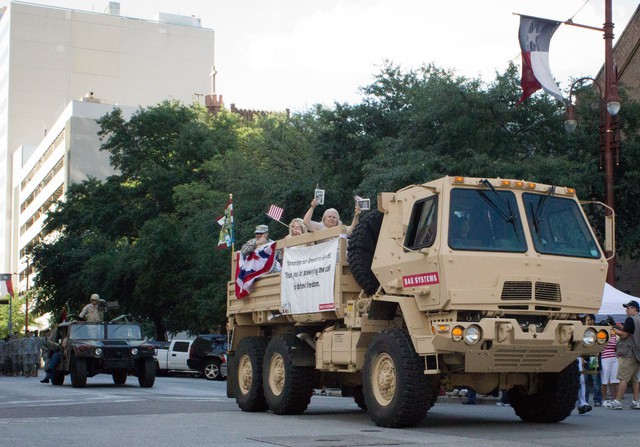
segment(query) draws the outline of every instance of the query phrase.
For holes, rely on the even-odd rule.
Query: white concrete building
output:
[[[23,175],[23,166],[30,165],[29,157],[36,147],[41,150],[46,140],[56,155],[50,160],[60,160],[57,136],[51,124],[65,114],[69,103],[91,92],[106,103],[148,106],[171,98],[186,103],[194,102],[194,93],[204,94],[209,92],[211,82],[209,75],[214,64],[214,30],[202,28],[197,18],[159,13],[157,22],[119,16],[119,3],[110,2],[109,13],[102,14],[17,2],[11,3],[0,19],[0,272],[21,273],[25,268],[19,252],[25,241],[39,230],[28,221],[28,212],[37,223],[39,212],[20,189],[24,182],[33,185],[29,179],[13,179],[12,175]],[[46,165],[51,176],[64,176],[71,181],[83,172],[82,159],[77,159],[77,171],[71,166]],[[50,190],[59,182],[51,182],[43,186],[42,194],[53,198],[65,190]]]
[[[18,290],[26,290],[27,270],[26,249],[36,243],[46,236],[42,230],[46,213],[54,202],[64,196],[70,183],[83,181],[90,176],[102,180],[114,173],[109,162],[109,152],[100,151],[100,142],[97,136],[99,129],[97,119],[112,111],[116,106],[100,103],[97,98],[87,97],[80,100],[71,102],[37,147],[22,146],[13,153],[13,179],[12,190],[16,192],[18,211],[14,216],[13,230],[17,233],[17,270],[23,274],[14,280]],[[122,110],[123,118],[128,120],[138,108],[130,106],[117,106]]]

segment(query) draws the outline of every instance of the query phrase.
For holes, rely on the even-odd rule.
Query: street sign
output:
[[[9,304],[9,300],[7,299],[1,299],[0,301],[0,305],[5,304]]]

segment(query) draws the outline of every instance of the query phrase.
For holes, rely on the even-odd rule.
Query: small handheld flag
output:
[[[279,221],[281,220],[284,210],[283,208],[277,206],[272,204],[269,209],[266,215],[274,220]]]

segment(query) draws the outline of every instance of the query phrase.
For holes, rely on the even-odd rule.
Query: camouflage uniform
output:
[[[20,368],[18,360],[19,358],[19,338],[13,337],[9,342],[11,349],[11,376],[18,376]]]
[[[23,363],[24,373],[25,377],[31,377],[37,374],[36,364],[37,352],[37,341],[36,337],[32,334],[24,339],[24,354]]]
[[[0,375],[3,375],[5,372],[5,341],[0,339]]]
[[[27,348],[27,338],[22,337],[17,340],[18,342],[18,375],[26,375],[26,369],[25,371],[26,366],[25,359]]]

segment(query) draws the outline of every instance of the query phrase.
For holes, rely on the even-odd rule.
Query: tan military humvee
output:
[[[515,412],[525,422],[557,422],[566,418],[574,408],[578,387],[577,357],[599,352],[609,339],[608,328],[584,326],[577,316],[596,312],[600,307],[608,263],[572,189],[512,180],[448,177],[378,196],[378,210],[364,214],[349,241],[340,235],[344,228],[335,228],[276,242],[284,252],[282,272],[268,274],[256,280],[247,298],[236,299],[234,280],[228,286],[228,313],[231,338],[229,357],[228,393],[244,411],[272,411],[278,414],[304,413],[315,386],[341,387],[381,427],[404,427],[419,424],[438,397],[439,388],[470,387],[483,394],[506,389]]]

